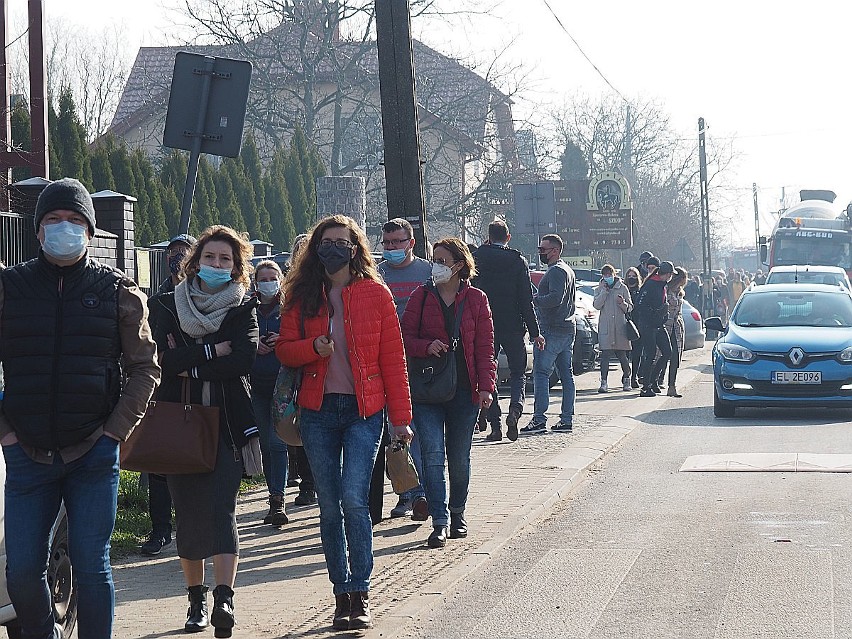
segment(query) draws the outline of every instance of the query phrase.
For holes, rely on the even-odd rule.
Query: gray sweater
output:
[[[537,309],[540,327],[543,332],[568,332],[574,329],[574,321],[573,317],[576,311],[575,298],[576,293],[575,284],[575,276],[573,270],[561,260],[549,266],[547,271],[540,281],[537,294],[534,301]]]

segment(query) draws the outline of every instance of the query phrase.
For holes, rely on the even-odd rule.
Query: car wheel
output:
[[[63,627],[65,636],[70,637],[75,626],[77,615],[77,598],[76,591],[73,587],[72,568],[69,549],[68,536],[68,525],[67,514],[63,514],[52,541],[47,574],[48,584],[52,598],[54,614],[57,623]]]
[[[735,416],[735,407],[729,402],[723,400],[718,396],[718,392],[714,387],[714,416],[720,418],[731,418]]]

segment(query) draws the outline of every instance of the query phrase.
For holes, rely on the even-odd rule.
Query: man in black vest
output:
[[[5,373],[5,391],[0,414],[0,440],[6,464],[5,525],[7,587],[25,637],[41,638],[62,637],[62,628],[55,624],[46,576],[50,531],[63,501],[67,511],[70,548],[77,592],[79,635],[88,639],[108,639],[113,632],[114,590],[109,559],[109,543],[115,520],[119,470],[119,445],[140,421],[161,374],[148,324],[145,295],[122,272],[88,258],[87,246],[96,229],[92,199],[79,181],[67,178],[48,184],[37,201],[34,221],[41,248],[38,258],[0,271],[0,357]]]
[[[508,247],[511,236],[504,221],[495,218],[488,226],[488,241],[473,252],[478,274],[471,283],[486,293],[491,308],[494,326],[494,353],[496,357],[502,348],[506,356],[510,374],[510,392],[509,411],[506,419],[507,437],[514,442],[518,436],[518,423],[523,411],[525,395],[527,355],[524,340],[526,331],[539,348],[543,347],[544,341],[540,334],[533,304],[531,281],[527,262],[519,251]],[[487,412],[487,417],[492,430],[485,440],[497,442],[502,439],[500,402],[493,401]]]

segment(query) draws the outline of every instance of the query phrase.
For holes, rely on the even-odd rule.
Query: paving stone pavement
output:
[[[581,474],[584,465],[565,461],[565,451],[573,443],[588,451],[590,462],[630,431],[613,426],[613,416],[632,414],[636,406],[659,400],[632,399],[639,391],[608,393],[605,411],[595,391],[599,380],[597,371],[577,377],[578,398],[574,432],[522,437],[516,442],[486,443],[483,434],[476,434],[472,454],[472,478],[467,513],[471,534],[466,540],[450,540],[444,550],[430,550],[424,543],[431,529],[430,522],[414,522],[409,519],[387,519],[374,527],[375,566],[371,588],[371,605],[377,626],[369,636],[391,636],[421,608],[474,568],[563,494],[566,476]],[[321,550],[317,506],[297,508],[291,504],[296,489],[289,489],[286,502],[291,523],[279,529],[260,523],[267,507],[265,491],[256,490],[240,498],[237,509],[241,554],[235,597],[237,620],[234,637],[323,637],[341,634],[329,631],[334,601]],[[161,637],[182,634],[187,604],[180,568],[173,543],[154,559],[130,556],[113,564],[117,600],[114,638]],[[557,421],[560,394],[558,387],[551,392],[552,424]],[[388,485],[385,500],[385,514],[397,502]],[[212,579],[212,566],[208,567],[208,584]],[[531,409],[532,397],[527,398],[527,412]]]

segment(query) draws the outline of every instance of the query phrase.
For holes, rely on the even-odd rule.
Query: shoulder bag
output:
[[[626,327],[626,334],[629,341],[636,341],[640,339],[640,334],[638,328],[632,319],[631,312],[625,313]]]
[[[460,326],[464,305],[463,298],[459,303],[456,314],[454,326],[450,338],[450,350],[440,356],[414,357],[408,357],[408,369],[411,397],[412,403],[425,403],[430,404],[443,403],[451,400],[456,394],[458,375],[455,353],[459,343],[460,335]],[[426,296],[429,293],[424,293],[420,319],[421,326]]]
[[[279,371],[272,397],[272,413],[275,423],[275,429],[280,439],[286,444],[292,446],[302,446],[299,424],[299,410],[297,399],[303,376],[303,367],[294,368],[282,365]],[[303,340],[306,336],[304,316],[300,307],[300,332]]]
[[[120,456],[120,468],[127,470],[167,475],[205,473],[212,472],[215,467],[219,440],[220,418],[220,407],[189,403],[189,378],[183,378],[181,403],[155,400],[150,401],[142,421],[121,445]]]

